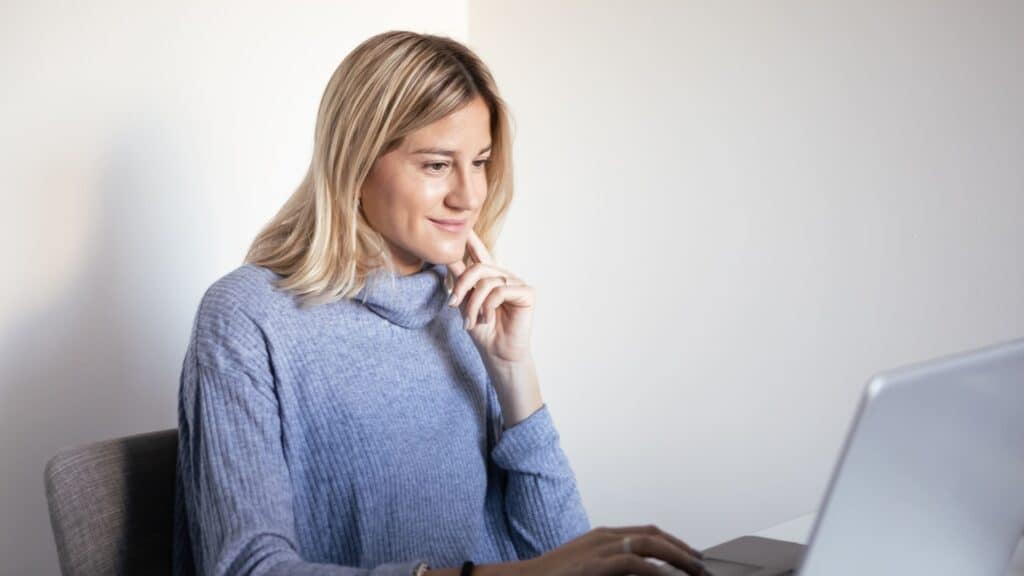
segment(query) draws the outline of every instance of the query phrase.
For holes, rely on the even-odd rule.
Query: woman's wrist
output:
[[[498,397],[502,412],[505,429],[510,428],[528,417],[542,407],[544,403],[541,393],[535,362],[531,359],[525,362],[493,366],[489,367],[489,372]]]
[[[474,565],[472,572],[472,576],[522,576],[524,573],[521,569],[523,562],[507,562],[505,563]],[[424,576],[460,576],[461,567],[454,567],[456,568],[430,569],[425,572]]]

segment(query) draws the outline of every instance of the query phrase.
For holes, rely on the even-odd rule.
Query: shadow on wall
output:
[[[188,255],[196,255],[205,241],[195,233],[212,229],[203,225],[204,208],[197,193],[199,163],[183,154],[184,146],[165,137],[163,131],[151,126],[119,135],[106,156],[99,183],[83,183],[82,193],[99,195],[95,232],[81,274],[72,280],[54,301],[12,322],[0,337],[0,463],[0,555],[3,574],[59,574],[58,563],[46,505],[43,474],[46,461],[60,449],[97,440],[176,426],[177,381],[200,293],[188,294],[185,278],[196,273]],[[6,282],[17,282],[17,270],[10,270]],[[32,265],[47,266],[44,260]]]

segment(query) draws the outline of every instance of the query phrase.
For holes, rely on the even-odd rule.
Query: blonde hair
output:
[[[276,288],[293,292],[303,307],[353,297],[363,288],[370,274],[381,267],[394,271],[387,243],[369,224],[359,205],[359,191],[376,159],[401,145],[405,136],[452,113],[479,95],[489,107],[492,147],[487,172],[488,194],[473,228],[490,250],[513,194],[511,156],[510,115],[485,64],[467,47],[451,38],[405,31],[388,31],[365,40],[343,59],[330,79],[321,100],[317,116],[312,159],[304,179],[283,206],[254,238],[244,262],[269,268],[283,277],[276,281]]]

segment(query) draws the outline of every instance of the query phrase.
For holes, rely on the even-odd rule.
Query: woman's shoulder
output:
[[[266,267],[250,263],[245,263],[217,278],[208,288],[202,298],[213,303],[237,307],[251,308],[255,311],[270,311],[284,306],[292,309],[296,303],[293,294],[279,288],[277,284],[283,279],[281,275]]]
[[[246,263],[217,278],[205,291],[202,295],[197,313],[197,324],[203,327],[224,329],[250,324],[259,325],[277,310],[291,306],[292,298],[290,294],[277,288],[276,281],[282,277],[269,269],[262,266]]]
[[[277,286],[284,277],[268,268],[250,263],[245,263],[216,279],[203,294],[197,312],[196,323],[198,331],[236,337],[239,332],[258,333],[262,336],[275,335],[280,338],[306,338],[311,331],[320,331],[326,327],[337,328],[356,325],[361,314],[368,314],[357,304],[346,300],[304,308],[295,294]]]
[[[266,356],[264,339],[269,317],[274,314],[274,310],[287,305],[288,295],[278,290],[273,282],[280,276],[266,268],[246,263],[216,279],[203,293],[196,312],[193,329],[197,355],[201,363],[216,367],[242,366],[260,361]]]
[[[205,292],[203,299],[234,306],[241,305],[254,305],[261,306],[276,300],[288,299],[290,296],[276,287],[276,282],[282,277],[268,268],[249,263],[245,263],[216,279]]]
[[[273,279],[276,275],[266,268],[244,264],[224,274],[212,282],[202,294],[193,321],[192,334],[186,356],[182,379],[195,385],[198,381],[201,367],[218,372],[245,373],[255,382],[270,383],[270,366],[266,335],[266,310],[275,306]]]

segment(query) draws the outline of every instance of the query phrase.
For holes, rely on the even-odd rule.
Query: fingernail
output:
[[[469,326],[470,322],[469,318],[466,318],[464,322],[464,329],[469,329]]]
[[[681,575],[686,576],[686,573],[676,568],[672,564],[666,563],[658,565],[657,570],[659,576],[676,576]]]
[[[450,297],[448,301],[448,305],[450,306],[454,306],[457,298],[457,294],[453,293]]]

